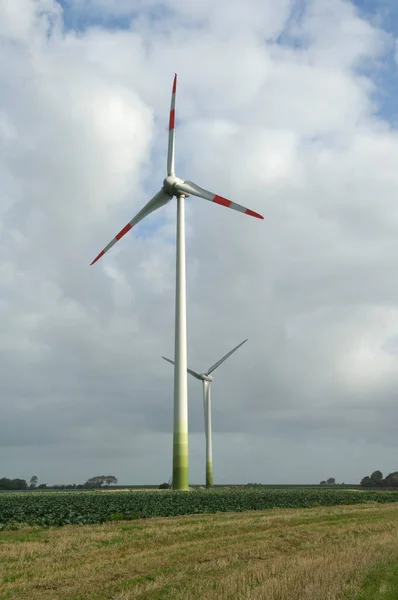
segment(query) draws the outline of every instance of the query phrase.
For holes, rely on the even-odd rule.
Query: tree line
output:
[[[376,469],[370,476],[366,476],[360,481],[360,485],[365,488],[374,487],[386,487],[391,488],[398,487],[398,472],[393,472],[389,474],[384,478],[382,472]]]
[[[91,477],[83,484],[67,484],[47,486],[47,484],[38,484],[38,476],[33,475],[28,484],[26,480],[17,478],[13,479],[5,478],[7,477],[0,478],[0,490],[15,490],[51,489],[98,489],[104,486],[108,487],[111,485],[117,485],[118,479],[112,475],[103,476],[105,475]]]

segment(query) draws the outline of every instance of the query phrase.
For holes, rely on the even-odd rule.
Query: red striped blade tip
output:
[[[92,262],[91,264],[90,262],[90,266],[91,266],[97,262],[104,254],[105,253],[103,249],[98,255]]]
[[[261,219],[264,219],[264,217],[258,213],[255,212],[250,209],[244,209],[244,207],[240,207],[231,201],[221,196],[217,195],[216,194],[213,198],[213,202],[214,202],[225,207],[231,208],[248,215],[254,217]]]
[[[253,217],[258,218],[263,220],[264,218],[263,216],[258,213],[255,212],[249,209],[247,209],[245,214],[246,214]]]
[[[173,84],[172,92],[173,94],[176,93],[176,88],[177,78],[177,74],[175,73]]]

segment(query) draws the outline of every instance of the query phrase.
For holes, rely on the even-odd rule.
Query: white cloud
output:
[[[104,471],[114,472],[123,481],[159,482],[168,478],[171,466],[172,370],[160,357],[173,353],[174,303],[174,202],[153,215],[92,268],[89,262],[160,186],[164,176],[171,77],[178,71],[176,172],[265,215],[263,223],[195,198],[187,201],[187,242],[189,365],[203,369],[246,336],[250,342],[217,371],[214,386],[214,449],[217,480],[316,481],[328,476],[354,481],[375,468],[394,469],[388,458],[395,441],[396,354],[390,349],[398,332],[396,309],[397,197],[398,183],[394,159],[398,150],[397,133],[377,115],[373,98],[376,87],[364,67],[380,64],[392,40],[358,16],[350,3],[313,0],[297,21],[290,2],[252,1],[242,4],[171,1],[162,5],[129,1],[94,3],[74,1],[69,8],[98,24],[76,31],[63,25],[63,12],[56,1],[6,0],[0,4],[0,37],[3,59],[0,65],[0,168],[2,256],[0,279],[2,418],[0,434],[10,475],[29,477],[33,471],[49,481],[58,481],[60,472],[73,481]],[[199,385],[190,380],[191,478],[197,481],[203,476],[203,418]],[[129,30],[110,29],[109,18],[135,12]],[[279,37],[299,40],[299,45],[275,43]]]

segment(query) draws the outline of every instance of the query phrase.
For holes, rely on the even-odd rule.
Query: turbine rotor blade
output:
[[[207,373],[208,375],[212,372],[219,366],[248,340],[246,339],[243,341],[235,347],[230,351],[223,357],[208,369]]]
[[[187,367],[187,372],[193,376],[194,377],[202,381],[202,378],[199,373],[196,372],[188,368]],[[171,364],[175,364],[176,363],[172,360],[163,356],[162,357],[162,358]]]
[[[162,357],[163,359],[173,365],[176,363],[172,360],[163,356]]]
[[[167,158],[167,176],[174,175],[174,157],[175,135],[175,106],[176,94],[177,74],[175,74],[174,78],[172,91],[170,112],[169,125],[168,153]]]
[[[248,215],[256,218],[263,219],[263,216],[245,207],[204,189],[190,181],[185,181],[182,183],[177,183],[174,188],[178,191],[192,195],[197,196],[215,203]]]
[[[97,256],[90,264],[90,266],[97,262],[110,248],[138,223],[151,213],[170,201],[173,197],[162,189],[143,207],[140,211],[111,241]]]

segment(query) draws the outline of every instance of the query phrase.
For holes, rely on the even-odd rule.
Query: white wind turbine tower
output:
[[[175,319],[175,361],[174,384],[174,415],[173,438],[173,476],[172,485],[173,489],[182,490],[188,489],[188,433],[187,410],[187,348],[186,325],[186,287],[184,199],[191,195],[196,196],[251,216],[263,219],[261,215],[229,200],[204,189],[192,182],[181,179],[175,175],[174,164],[175,124],[175,104],[177,75],[175,75],[173,84],[169,124],[169,132],[167,162],[167,175],[163,182],[162,188],[93,260],[91,266],[97,261],[119,240],[138,223],[151,213],[171,201],[174,195],[177,199],[176,273]]]
[[[248,340],[245,339],[209,368],[206,373],[199,373],[191,369],[187,368],[187,372],[197,379],[202,381],[205,424],[206,454],[206,487],[208,488],[213,486],[213,472],[212,449],[212,436],[211,413],[211,395],[210,390],[213,379],[211,373],[217,368],[238,349]],[[165,357],[161,357],[165,360],[174,365],[174,361]]]

